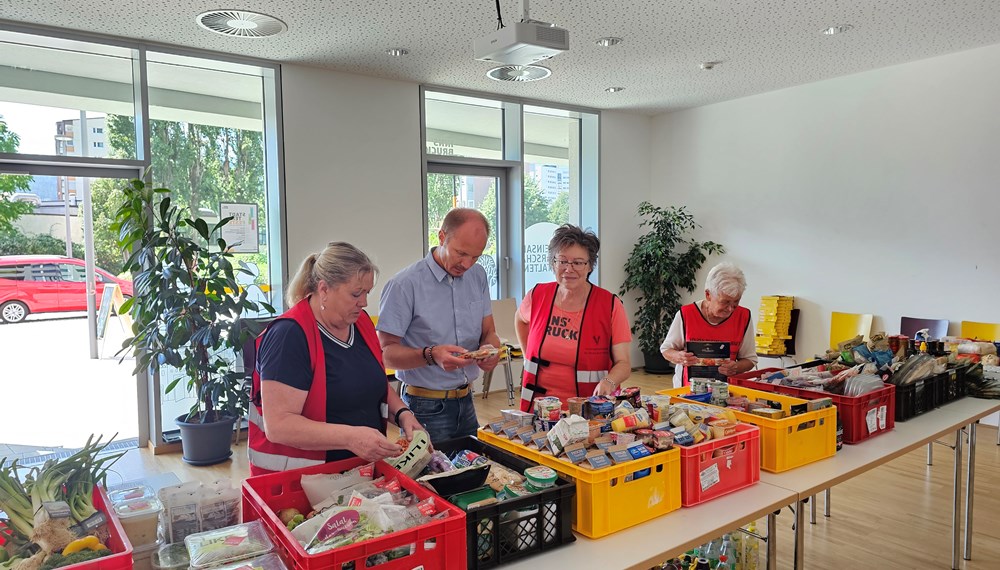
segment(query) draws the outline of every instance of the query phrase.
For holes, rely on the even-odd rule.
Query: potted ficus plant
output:
[[[135,373],[145,369],[157,375],[165,365],[178,369],[181,375],[166,386],[165,393],[169,393],[181,385],[198,398],[189,412],[177,418],[185,461],[198,466],[222,462],[231,455],[231,440],[235,421],[245,413],[248,402],[242,385],[243,373],[234,369],[235,355],[251,335],[241,316],[244,312],[275,311],[268,304],[251,302],[237,280],[237,274],[248,270],[235,265],[230,247],[220,236],[220,230],[233,218],[225,218],[211,226],[202,218],[188,216],[185,210],[175,204],[168,189],[153,187],[137,179],[125,185],[112,227],[118,236],[118,245],[129,255],[124,268],[133,274],[134,294],[120,310],[130,312],[133,319],[132,336],[124,341],[121,353],[132,352],[136,361]]]
[[[638,239],[625,264],[625,280],[620,291],[620,296],[638,290],[636,300],[639,306],[632,327],[633,333],[637,334],[645,360],[645,371],[656,374],[673,373],[673,366],[661,356],[659,348],[681,303],[681,291],[693,292],[697,286],[696,273],[710,254],[724,253],[723,245],[710,241],[700,242],[689,237],[689,233],[699,227],[690,213],[683,207],[657,207],[644,200],[638,207],[638,213],[642,220],[639,227],[650,227],[649,231]]]

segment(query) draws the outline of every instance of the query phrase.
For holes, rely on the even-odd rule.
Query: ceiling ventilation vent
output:
[[[203,13],[197,16],[196,21],[203,28],[212,32],[231,37],[256,38],[275,36],[287,30],[287,25],[282,21],[267,15],[253,12],[237,10],[216,10]]]
[[[526,82],[535,81],[547,78],[551,75],[551,70],[545,67],[533,65],[526,65],[522,66],[514,65],[507,65],[494,68],[487,72],[487,76],[493,80],[505,82]]]

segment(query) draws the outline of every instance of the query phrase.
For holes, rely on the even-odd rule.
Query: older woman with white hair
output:
[[[745,275],[736,265],[726,262],[717,265],[710,270],[705,283],[705,299],[684,306],[678,311],[660,348],[664,358],[678,366],[673,377],[682,379],[681,385],[687,385],[692,377],[726,377],[752,370],[757,364],[752,318],[749,310],[739,304],[746,287]],[[729,343],[729,353],[707,358],[691,351],[693,343]]]

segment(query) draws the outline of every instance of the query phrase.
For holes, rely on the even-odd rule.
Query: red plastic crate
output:
[[[131,570],[133,566],[133,549],[114,509],[109,507],[110,503],[105,490],[99,486],[95,486],[92,499],[95,509],[105,514],[108,520],[108,527],[110,536],[106,544],[113,554],[100,558],[63,567],[67,569],[78,570]]]
[[[894,429],[895,419],[895,386],[891,384],[884,384],[882,389],[857,397],[851,397],[825,392],[759,382],[758,378],[781,370],[775,368],[767,368],[729,377],[729,384],[770,392],[775,392],[809,400],[827,397],[831,399],[837,410],[843,430],[843,442],[847,444],[855,444]]]
[[[400,547],[414,545],[414,550],[410,555],[378,565],[378,570],[411,570],[418,567],[439,568],[460,566],[466,563],[467,558],[465,513],[398,471],[383,462],[375,462],[375,476],[397,477],[403,487],[421,499],[433,496],[448,514],[445,518],[402,531],[313,555],[308,554],[276,516],[276,511],[285,508],[295,508],[304,513],[310,511],[311,507],[300,484],[300,477],[305,474],[340,473],[368,462],[358,458],[248,478],[242,483],[243,522],[260,519],[275,542],[277,551],[291,567],[308,570],[329,569],[339,570],[347,563],[358,569],[366,568],[367,557]]]
[[[760,432],[757,426],[746,424],[738,424],[736,434],[690,446],[676,446],[681,452],[681,486],[682,506],[690,507],[747,487],[758,482],[760,478]]]

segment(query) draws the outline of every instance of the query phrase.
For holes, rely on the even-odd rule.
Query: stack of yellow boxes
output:
[[[762,296],[756,332],[756,350],[759,354],[777,356],[784,355],[786,351],[785,340],[790,339],[789,330],[794,297],[790,296]]]

